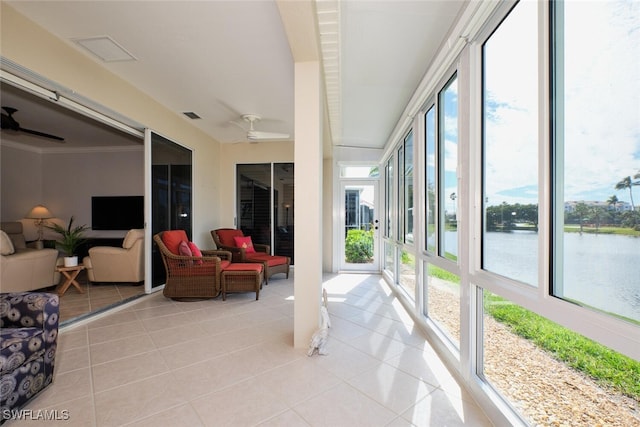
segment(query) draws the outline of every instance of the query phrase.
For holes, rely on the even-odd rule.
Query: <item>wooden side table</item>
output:
[[[66,292],[71,285],[75,286],[80,293],[84,293],[84,291],[80,285],[76,280],[76,278],[81,271],[85,268],[83,264],[78,265],[73,267],[68,267],[60,266],[56,267],[56,271],[62,273],[66,279],[64,283],[60,285],[56,288],[56,292],[60,297]]]

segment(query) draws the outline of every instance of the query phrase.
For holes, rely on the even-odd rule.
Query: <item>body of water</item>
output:
[[[563,255],[557,258],[562,260],[563,278],[554,291],[557,296],[578,301],[583,304],[640,321],[640,238],[620,235],[565,233],[563,237],[564,245]],[[537,286],[538,274],[538,234],[534,232],[521,231],[504,233],[498,232],[485,233],[484,269]]]

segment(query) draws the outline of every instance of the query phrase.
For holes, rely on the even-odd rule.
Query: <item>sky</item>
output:
[[[564,182],[564,200],[606,200],[614,194],[619,200],[629,202],[629,191],[615,191],[615,184],[625,177],[640,172],[640,58],[640,1],[570,1],[565,3],[564,98]],[[503,203],[537,203],[538,113],[538,65],[536,2],[529,1],[520,3],[492,36],[486,46],[486,147],[486,193],[490,205]],[[635,188],[634,199],[640,203],[640,186]]]

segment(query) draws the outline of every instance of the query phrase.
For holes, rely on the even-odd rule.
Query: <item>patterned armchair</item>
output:
[[[253,244],[250,237],[244,235],[242,230],[226,228],[222,228],[210,231],[212,237],[218,249],[222,249],[231,252],[234,263],[261,263],[264,267],[264,274],[266,283],[268,284],[268,279],[275,274],[284,273],[289,278],[290,264],[290,258],[285,256],[270,255],[270,245]],[[238,244],[242,240],[247,243]]]
[[[0,295],[0,413],[5,414],[7,410],[19,409],[46,387],[53,381],[54,367],[57,343],[59,312],[59,297],[55,294],[39,292],[24,292],[22,293],[5,293]],[[5,421],[4,416],[0,416],[0,424]]]
[[[221,291],[221,271],[231,263],[231,253],[221,250],[201,250],[201,256],[181,255],[179,249],[179,243],[186,242],[187,236],[185,230],[172,230],[158,233],[152,237],[160,252],[166,270],[166,281],[163,293],[165,297],[178,300],[213,298],[217,297]]]

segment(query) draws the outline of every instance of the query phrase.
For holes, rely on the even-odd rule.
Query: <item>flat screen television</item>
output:
[[[91,225],[93,230],[119,230],[140,229],[144,228],[144,196],[92,196],[92,209],[91,213],[92,223]]]

